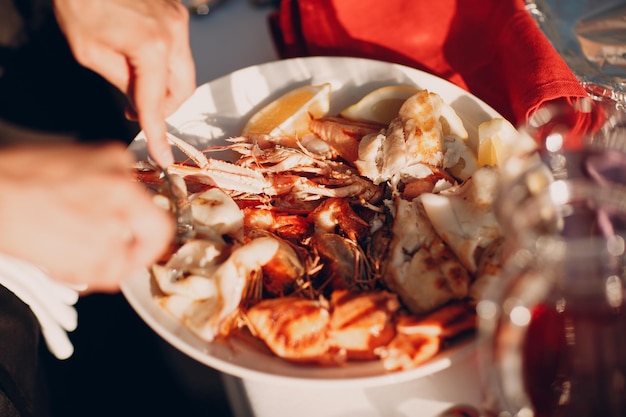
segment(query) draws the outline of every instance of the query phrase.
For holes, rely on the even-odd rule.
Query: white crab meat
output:
[[[439,167],[443,165],[444,151],[444,132],[441,120],[443,101],[439,95],[425,90],[421,90],[406,100],[401,107],[397,116],[389,125],[384,133],[377,133],[364,136],[359,145],[358,158],[355,164],[361,174],[369,178],[376,184],[389,180],[395,175],[400,175],[413,164],[423,163]]]
[[[456,112],[452,106],[442,101],[440,113],[440,122],[442,126],[442,131],[445,137],[455,137],[465,141],[471,140],[470,139],[469,135],[460,116]],[[475,151],[472,144],[468,142],[468,146]]]
[[[180,320],[195,333],[206,341],[212,341],[221,331],[221,327],[228,317],[237,310],[241,301],[249,279],[274,257],[279,247],[276,239],[261,237],[234,249],[226,259],[217,264],[212,264],[210,268],[204,270],[206,274],[200,275],[194,265],[189,267],[193,272],[171,282],[172,271],[166,267],[153,267],[153,277],[165,295],[160,297],[160,305]]]
[[[389,254],[384,264],[383,275],[384,282],[392,291],[396,292],[405,305],[415,314],[422,314],[430,311],[453,299],[460,299],[467,296],[471,278],[466,269],[438,236],[427,217],[421,212],[419,202],[396,198],[393,230],[393,237],[389,246]]]
[[[443,102],[441,106],[441,114],[440,119],[444,140],[444,156],[443,167],[448,170],[457,178],[463,181],[470,177],[477,168],[477,157],[478,145],[476,142],[477,137],[470,137],[461,119],[453,108],[448,104]]]
[[[444,168],[448,169],[455,177],[462,181],[464,181],[471,177],[478,167],[478,163],[476,155],[470,148],[467,142],[456,136],[445,136],[444,141],[445,151],[443,164]]]
[[[244,215],[242,210],[240,210],[236,202],[227,194],[219,188],[212,188],[192,196],[190,205],[193,219],[195,224],[201,225],[209,229],[219,236],[227,235],[234,237],[241,237],[243,230],[243,223]]]
[[[437,233],[449,246],[463,264],[471,273],[475,273],[477,269],[476,255],[478,248],[484,248],[501,235],[500,227],[493,211],[493,203],[496,194],[497,178],[497,169],[489,166],[485,166],[476,171],[472,177],[460,185],[443,191],[437,194],[425,193],[418,197],[429,219]]]
[[[167,295],[180,295],[193,300],[210,298],[216,295],[217,289],[215,282],[207,277],[211,275],[228,254],[228,249],[225,243],[220,240],[213,241],[204,239],[202,240],[190,240],[177,250],[165,265],[156,264],[152,266],[152,274],[157,284],[163,293]]]
[[[152,272],[156,278],[157,283],[162,292],[170,296],[174,295],[183,297],[191,301],[200,300],[214,297],[218,295],[219,290],[214,280],[209,279],[205,276],[201,275],[191,274],[179,279],[174,279],[174,273],[166,267],[158,265],[153,265]]]
[[[469,298],[476,303],[485,297],[488,293],[499,280],[502,275],[503,259],[504,255],[503,250],[502,238],[493,241],[482,253],[478,262],[476,277],[469,290]]]

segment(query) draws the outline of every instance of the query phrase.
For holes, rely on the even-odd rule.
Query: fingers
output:
[[[159,259],[168,248],[173,238],[175,230],[175,222],[173,217],[168,213],[154,204],[152,198],[137,184],[121,184],[117,187],[123,200],[127,202],[124,207],[120,206],[111,210],[114,214],[107,221],[108,225],[103,233],[102,239],[106,240],[101,251],[98,255],[99,259],[94,261],[96,273],[90,275],[85,272],[82,276],[73,278],[73,282],[88,282],[88,292],[118,292],[121,281],[143,272]]]
[[[129,62],[126,56],[117,49],[111,47],[105,43],[97,42],[91,42],[82,49],[86,52],[75,52],[76,59],[84,66],[97,73],[122,92],[127,93],[130,82],[130,75],[132,72],[129,66]]]
[[[168,46],[162,43],[157,43],[148,48],[143,48],[131,62],[135,75],[132,87],[132,95],[139,122],[147,138],[148,150],[153,159],[164,168],[173,163],[172,151],[166,138],[166,127],[165,123],[168,74],[168,68],[162,64],[166,62],[169,51]]]
[[[97,159],[102,154],[104,160],[108,161],[109,166],[102,165],[97,161],[91,161],[90,168],[106,175],[94,177],[88,182],[93,185],[96,195],[92,198],[86,197],[85,205],[99,197],[99,207],[94,208],[96,219],[100,218],[100,236],[104,242],[94,245],[102,248],[101,253],[93,255],[100,258],[94,261],[96,273],[82,278],[87,280],[90,292],[114,292],[118,290],[121,281],[143,271],[161,257],[168,248],[175,234],[175,220],[170,213],[155,204],[152,196],[143,185],[133,181],[129,169],[133,160],[131,154],[120,144],[101,145],[94,153]],[[75,283],[81,281],[74,278]],[[86,208],[80,212],[87,212]]]
[[[173,29],[173,43],[169,61],[168,99],[166,105],[166,111],[168,115],[174,112],[195,90],[196,84],[195,64],[193,58],[189,38],[189,15],[185,7],[179,4],[181,10],[182,16],[180,20],[177,24],[179,27]]]
[[[138,121],[147,136],[149,154],[161,165],[167,168],[173,161],[173,155],[165,135],[166,128],[165,121],[195,89],[195,69],[189,41],[189,14],[185,6],[178,0],[105,0],[85,2],[78,0],[55,0],[55,14],[62,30],[65,35],[78,62],[99,74],[127,95],[130,105],[126,112],[129,118]]]
[[[189,18],[187,10],[180,3],[176,2],[172,4],[176,10],[168,28],[169,35],[163,43],[155,42],[148,47],[141,49],[136,61],[131,64],[134,74],[131,97],[135,105],[135,110],[139,123],[146,135],[149,153],[161,166],[166,167],[173,163],[173,155],[165,134],[166,129],[165,118],[174,112],[195,89],[195,68],[190,47],[188,25]]]
[[[131,224],[133,240],[130,243],[130,254],[132,261],[131,268],[139,269],[148,267],[158,260],[169,247],[175,234],[176,226],[175,220],[171,214],[157,207],[149,197],[133,205],[129,210],[129,224]]]
[[[176,222],[172,214],[155,204],[153,197],[141,184],[132,182],[125,178],[115,187],[115,205],[111,210],[114,215],[113,220],[117,223],[113,227],[115,235],[111,238],[112,250],[117,252],[118,256],[122,262],[118,271],[113,271],[113,280],[119,281],[146,269],[160,258],[169,247],[174,238],[176,227]]]

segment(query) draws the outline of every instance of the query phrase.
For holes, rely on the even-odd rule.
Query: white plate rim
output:
[[[330,108],[332,114],[378,86],[392,84],[412,84],[436,92],[459,113],[471,135],[475,135],[478,124],[482,121],[502,116],[480,99],[450,82],[423,71],[401,65],[363,58],[339,57],[304,57],[269,62],[244,68],[199,86],[194,93],[168,121],[171,130],[193,143],[201,138],[215,144],[229,136],[235,135],[246,119],[240,107],[234,113],[240,115],[238,120],[233,120],[232,112],[224,112],[231,123],[227,128],[218,120],[208,124],[205,111],[198,111],[198,107],[205,104],[218,114],[220,110],[218,100],[207,100],[226,87],[232,88],[232,95],[237,94],[237,83],[248,79],[256,81],[274,81],[273,77],[282,77],[278,82],[285,91],[297,84],[331,82],[332,87],[343,82],[342,89],[349,82],[354,82],[355,78],[348,74],[337,72],[355,68],[356,75],[365,77],[361,85],[355,84],[355,89],[360,88],[349,101]],[[349,386],[368,387],[397,383],[417,379],[449,368],[455,360],[460,360],[474,350],[476,342],[470,341],[447,350],[423,365],[411,370],[370,375],[367,371],[353,375],[338,369],[328,372],[319,368],[305,367],[276,358],[266,358],[274,363],[268,367],[250,368],[237,363],[237,353],[233,351],[233,357],[216,357],[210,353],[211,346],[221,342],[208,343],[201,340],[160,307],[152,298],[148,273],[144,272],[129,278],[122,283],[121,290],[130,305],[152,330],[177,349],[203,364],[230,375],[244,379],[287,384],[301,384],[311,386]],[[250,114],[272,99],[280,95],[268,82],[267,91],[259,88],[252,93],[246,92],[244,109]],[[145,140],[141,131],[128,148],[139,158],[145,157]],[[391,75],[388,80],[367,80],[368,72]],[[190,126],[186,124],[188,120],[199,116],[203,116]],[[291,372],[274,372],[282,367],[289,368]],[[471,112],[463,106],[472,105]]]

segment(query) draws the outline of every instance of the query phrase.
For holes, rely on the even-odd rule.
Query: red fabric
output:
[[[546,102],[558,99],[569,99],[586,96],[586,92],[525,9],[524,0],[283,0],[279,10],[269,18],[279,56],[284,58],[313,55],[367,57],[402,64],[421,69],[448,80],[469,91],[489,104],[514,124],[525,124],[535,111]]]

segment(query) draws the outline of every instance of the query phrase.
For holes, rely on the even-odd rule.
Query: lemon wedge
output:
[[[422,89],[416,87],[403,85],[390,85],[376,89],[364,96],[357,102],[347,107],[340,112],[340,116],[344,117],[351,120],[365,122],[372,122],[387,125],[397,116],[400,108],[407,99]],[[443,134],[447,136],[455,136],[464,140],[468,139],[468,134],[461,119],[453,108],[443,101],[441,109],[441,115],[440,120],[442,124]]]
[[[301,137],[309,133],[309,121],[313,118],[319,118],[329,113],[331,87],[329,83],[317,85],[308,85],[297,87],[269,103],[251,116],[243,127],[241,134],[248,135],[294,136]]]
[[[383,124],[389,124],[398,114],[399,109],[407,99],[421,90],[415,87],[399,85],[391,85],[376,89],[364,96],[357,102],[340,111],[339,115],[351,120],[365,122],[373,122]]]
[[[481,123],[478,128],[478,166],[492,165],[493,166],[502,166],[511,156],[524,154],[533,151],[537,146],[533,139],[529,136],[520,134],[514,126],[508,121],[502,118],[495,118],[488,121]]]

